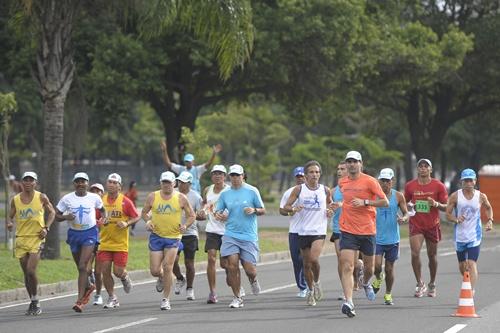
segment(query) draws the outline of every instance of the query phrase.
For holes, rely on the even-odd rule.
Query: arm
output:
[[[161,141],[160,144],[162,152],[162,156],[164,163],[168,170],[169,169],[170,169],[172,164],[169,158],[167,149],[167,145],[166,140],[165,141]]]
[[[14,198],[12,198],[11,201],[10,205],[10,209],[8,218],[7,223],[7,229],[10,231],[12,231],[14,224],[13,220],[15,216],[16,212],[16,206],[15,208]]]
[[[55,209],[55,220],[56,222],[69,221],[73,221],[76,217],[75,215],[70,212],[71,213],[65,214],[59,209],[65,210],[68,208],[64,202],[64,197],[58,204]]]
[[[448,221],[457,224],[463,222],[463,218],[460,222],[460,217],[456,217],[453,213],[453,211],[456,207],[457,203],[457,192],[454,192],[449,198],[446,208],[446,216]]]
[[[300,185],[296,185],[298,186],[295,186],[290,195],[286,203],[283,208],[283,209],[289,216],[293,216],[296,212],[300,211],[303,207],[302,206],[292,207],[293,203],[298,199],[298,196],[300,192]]]
[[[128,218],[127,220],[118,222],[117,225],[120,228],[127,228],[132,225],[139,221],[141,217],[139,215],[132,201],[124,196],[124,207],[123,209],[125,217]]]
[[[218,145],[214,145],[213,148],[212,154],[208,161],[204,164],[206,169],[208,169],[213,162],[215,158],[215,157],[222,149],[222,145],[220,144],[216,144]]]
[[[193,224],[195,220],[196,216],[194,211],[185,195],[179,192],[179,196],[180,204],[185,213],[186,222],[183,226],[181,223],[180,229],[181,227],[181,232],[183,232]]]
[[[332,194],[331,189],[325,186],[326,196],[326,205],[327,209],[326,210],[327,218],[330,219],[333,215],[334,211],[335,211],[337,206],[335,205],[333,205]]]
[[[400,209],[400,210],[403,214],[403,216],[399,216],[398,214],[398,223],[402,224],[403,223],[408,222],[409,218],[409,216],[406,201],[404,195],[400,192],[396,192],[396,196],[398,201],[398,205]]]
[[[150,192],[152,193],[149,193],[146,199],[146,201],[142,210],[141,215],[142,219],[146,222],[146,228],[149,232],[154,230],[154,226],[150,219],[149,212],[151,211],[153,202],[154,202],[154,192]]]
[[[493,229],[493,210],[491,205],[486,195],[487,194],[481,193],[480,199],[480,203],[485,206],[486,215],[488,219],[486,225],[486,231],[489,231]]]
[[[44,239],[46,237],[55,218],[55,211],[47,196],[45,194],[41,194],[40,198],[42,205],[44,208],[45,212],[49,212],[47,218],[45,222],[45,227],[40,231],[39,235],[40,239]]]

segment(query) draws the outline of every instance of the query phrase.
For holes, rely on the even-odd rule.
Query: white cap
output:
[[[11,180],[15,180],[16,179],[15,175],[11,175],[13,174],[9,175],[8,179]]]
[[[417,167],[419,166],[421,162],[425,162],[426,163],[432,168],[432,164],[430,160],[425,158],[420,158],[422,159],[419,159],[417,163]]]
[[[100,191],[104,192],[104,188],[102,184],[98,183],[94,183],[96,184],[92,184],[90,187],[90,189],[95,188],[99,189]]]
[[[244,174],[244,170],[242,166],[237,164],[233,164],[235,165],[231,165],[229,169],[229,174],[238,174],[240,175]]]
[[[345,160],[352,159],[354,159],[358,161],[362,161],[362,157],[361,154],[357,151],[349,151],[346,155]]]
[[[116,173],[113,173],[109,175],[107,179],[108,180],[116,181],[117,182],[121,185],[122,183],[122,179],[120,175]]]
[[[168,181],[173,183],[174,182],[176,178],[174,173],[169,171],[165,171],[167,172],[163,172],[160,177],[160,181]]]
[[[189,172],[188,171],[184,171],[180,173],[180,174],[176,179],[184,183],[192,183],[193,179],[193,175]]]
[[[224,165],[214,165],[212,168],[211,173],[219,171],[218,172],[228,173],[227,172],[227,171]]]
[[[74,181],[81,178],[82,179],[86,179],[84,180],[89,181],[89,175],[88,177],[87,173],[83,172],[79,172],[74,175],[73,180]]]
[[[35,172],[29,171],[23,174],[21,179],[23,179],[27,177],[30,177],[34,179],[34,180],[38,180],[37,175]]]
[[[392,179],[394,176],[394,171],[390,168],[385,168],[381,170],[379,175],[378,178],[379,179],[385,179],[392,180]]]

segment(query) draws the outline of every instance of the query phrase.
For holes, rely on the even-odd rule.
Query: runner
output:
[[[227,283],[232,289],[234,297],[229,306],[231,308],[240,308],[244,305],[240,290],[241,284],[241,278],[239,268],[240,261],[251,284],[251,288],[254,295],[258,295],[261,289],[257,276],[256,266],[259,254],[257,216],[265,215],[265,209],[258,189],[244,182],[243,177],[244,171],[241,165],[235,164],[230,167],[229,172],[231,183],[231,188],[221,193],[217,202],[215,218],[220,221],[225,221],[225,232],[222,238],[221,253],[221,257],[226,257],[227,263],[226,273]]]
[[[200,179],[204,172],[210,167],[214,160],[216,155],[222,150],[222,146],[219,144],[213,146],[212,154],[208,161],[201,165],[195,165],[194,162],[195,159],[193,155],[189,153],[184,155],[183,162],[184,160],[184,165],[177,164],[170,161],[167,150],[167,145],[166,141],[161,141],[162,156],[165,164],[167,168],[178,174],[179,174],[183,171],[189,171],[193,176],[192,189],[197,192],[200,193],[201,190]]]
[[[326,236],[327,230],[328,219],[332,217],[333,211],[329,208],[332,202],[330,189],[318,182],[321,176],[321,167],[319,163],[313,160],[306,163],[304,167],[305,179],[305,183],[294,187],[283,209],[291,214],[297,214],[299,228],[298,231],[298,241],[303,261],[304,276],[307,283],[308,290],[306,297],[306,303],[310,306],[315,306],[317,301],[321,300],[323,296],[320,281],[320,265],[318,259],[321,253]],[[293,206],[296,201],[295,208]]]
[[[113,173],[108,176],[106,186],[107,192],[102,198],[104,207],[108,213],[109,217],[106,223],[101,226],[100,231],[100,242],[96,257],[97,263],[97,271],[102,272],[102,276],[105,288],[108,293],[108,300],[102,307],[106,309],[119,307],[119,303],[114,291],[114,280],[112,274],[121,280],[125,293],[130,293],[132,287],[132,283],[126,269],[128,259],[129,241],[129,227],[138,221],[140,217],[132,201],[120,193],[122,181],[120,174]]]
[[[73,258],[78,270],[78,297],[73,309],[76,312],[82,312],[84,305],[88,303],[91,294],[95,289],[95,285],[89,283],[89,279],[88,264],[93,256],[93,252],[98,241],[98,232],[96,224],[96,219],[95,208],[99,209],[104,223],[108,220],[101,198],[95,193],[87,192],[89,178],[87,174],[83,172],[77,172],[73,178],[73,184],[76,191],[67,194],[62,197],[56,207],[56,220],[61,222],[65,220],[69,222],[69,226],[66,244],[69,244]]]
[[[389,207],[381,207],[377,208],[376,221],[376,246],[375,267],[374,272],[375,278],[372,284],[373,290],[375,294],[380,290],[383,278],[382,269],[382,261],[385,256],[385,272],[386,292],[384,296],[384,304],[389,305],[393,305],[392,292],[392,288],[394,281],[394,266],[395,262],[399,257],[399,248],[400,236],[399,225],[408,221],[409,217],[407,209],[406,202],[402,193],[392,189],[394,175],[394,171],[389,168],[385,168],[380,171],[378,179],[382,189],[389,200]],[[398,209],[402,212],[403,216],[398,215]]]
[[[221,193],[229,189],[231,187],[224,183],[227,173],[226,168],[222,165],[214,165],[211,171],[211,179],[213,184],[205,188],[203,192],[203,198],[204,210],[207,219],[205,251],[207,254],[207,278],[210,291],[207,300],[207,304],[214,304],[218,302],[216,290],[216,267],[217,251],[220,251],[223,236],[225,231],[225,224],[216,220],[214,214],[214,209],[216,206]],[[220,264],[221,268],[226,269],[226,258],[220,257]]]
[[[176,178],[174,173],[168,171],[161,174],[160,180],[161,184],[160,190],[148,194],[142,213],[142,217],[146,223],[146,229],[151,232],[149,239],[150,261],[150,271],[153,276],[158,278],[157,287],[157,291],[163,291],[163,296],[160,307],[161,310],[170,310],[171,308],[169,297],[172,285],[173,265],[181,242],[182,234],[195,220],[195,214],[189,203],[185,195],[174,190],[174,185]],[[181,224],[183,211],[186,217],[186,224]]]
[[[22,186],[23,190],[12,198],[10,206],[10,210],[7,222],[7,227],[9,231],[13,230],[14,224],[13,220],[15,217],[16,228],[15,257],[18,258],[24,277],[24,284],[31,301],[25,315],[40,315],[42,311],[37,294],[38,286],[37,267],[46,237],[54,220],[55,212],[53,207],[46,195],[35,190],[38,179],[36,172],[25,172],[22,177]],[[47,220],[44,219],[44,213],[47,213]]]
[[[296,284],[299,289],[297,296],[303,298],[307,296],[307,285],[304,277],[303,264],[302,258],[298,241],[299,237],[298,231],[299,229],[299,216],[285,210],[284,207],[294,187],[290,187],[283,195],[281,199],[279,211],[282,216],[290,216],[289,237],[289,248],[293,266]],[[300,185],[305,182],[304,171],[304,167],[298,166],[293,171],[296,185]]]
[[[98,271],[97,262],[95,259],[97,252],[98,248],[98,244],[96,244],[93,254],[88,266],[90,283],[95,285],[96,289],[95,290],[93,305],[103,305],[103,300],[101,295],[102,285],[102,272]],[[94,183],[89,187],[89,192],[94,193],[98,195],[102,198],[104,194],[104,188],[102,184],[98,183]],[[96,220],[99,231],[103,223],[102,222],[100,212],[97,208],[96,211]]]
[[[432,164],[430,160],[426,159],[420,159],[417,163],[417,178],[408,182],[405,187],[405,199],[410,207],[417,212],[413,215],[410,212],[409,229],[412,266],[417,283],[414,295],[416,297],[422,297],[428,289],[427,295],[432,298],[437,296],[435,281],[437,270],[437,253],[438,243],[441,239],[440,220],[439,211],[445,211],[448,197],[446,189],[443,183],[431,177],[432,169]],[[424,240],[425,240],[429,262],[430,280],[427,288],[421,276],[421,266],[420,253]]]
[[[23,187],[22,183],[17,181],[15,175],[9,175],[9,185],[14,193],[15,194],[21,193],[23,191]]]
[[[489,231],[493,229],[493,209],[486,195],[475,189],[476,181],[476,173],[471,169],[464,169],[461,174],[461,181],[462,189],[455,192],[450,195],[446,210],[446,214],[448,221],[455,223],[454,234],[454,239],[457,256],[459,264],[459,270],[462,275],[468,270],[470,273],[471,285],[473,292],[478,278],[477,261],[479,256],[482,237],[481,214],[481,206],[484,205],[487,218],[487,222],[484,230]]]
[[[376,299],[369,279],[373,276],[374,265],[376,222],[376,207],[388,207],[388,201],[377,180],[362,172],[363,165],[361,153],[355,151],[349,151],[345,159],[348,170],[348,176],[339,180],[339,185],[344,199],[340,204],[342,211],[340,218],[340,228],[341,232],[340,247],[341,282],[346,300],[342,305],[341,312],[352,318],[356,315],[352,298],[353,288],[353,280],[352,276],[357,255],[357,251],[361,252],[364,265],[363,287],[367,298],[372,301]]]
[[[193,222],[183,233],[181,241],[183,245],[183,250],[179,249],[173,268],[174,275],[176,276],[176,283],[174,289],[174,294],[180,294],[181,289],[187,282],[186,293],[187,300],[195,300],[193,285],[195,274],[195,254],[198,249],[198,230],[197,223]],[[187,198],[196,215],[196,220],[204,220],[205,216],[202,211],[202,199],[200,195],[191,189],[191,183],[193,180],[193,176],[188,171],[184,171],[177,177],[178,183],[178,189],[180,193],[184,194]],[[184,260],[186,272],[186,279],[182,274],[179,265],[179,256],[181,252],[184,252]],[[186,224],[186,220],[183,215],[181,224]]]

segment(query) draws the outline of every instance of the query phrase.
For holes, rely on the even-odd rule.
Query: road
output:
[[[479,265],[480,277],[475,296],[476,311],[483,317],[476,319],[457,318],[449,315],[456,311],[462,279],[457,272],[456,257],[450,240],[446,239],[440,244],[437,288],[438,296],[434,298],[425,297],[418,299],[413,297],[415,283],[411,269],[408,245],[402,246],[400,259],[396,265],[396,280],[393,292],[395,306],[383,306],[383,297],[379,293],[375,302],[366,301],[363,292],[357,292],[354,299],[357,313],[356,318],[348,318],[340,312],[340,302],[336,299],[340,292],[340,285],[336,270],[337,257],[330,255],[321,257],[322,270],[321,277],[325,298],[315,307],[307,307],[304,299],[296,298],[290,262],[276,262],[259,265],[258,272],[263,291],[259,296],[248,295],[245,299],[245,306],[241,309],[228,309],[231,298],[229,290],[224,284],[223,272],[218,273],[220,303],[213,305],[206,304],[207,286],[205,274],[198,274],[195,280],[195,292],[197,297],[196,301],[187,301],[184,294],[172,297],[172,311],[159,310],[161,295],[155,292],[153,279],[136,283],[131,293],[127,295],[119,288],[117,293],[122,306],[118,309],[106,310],[96,306],[88,305],[81,314],[74,313],[71,308],[75,299],[74,294],[42,300],[43,315],[36,317],[28,317],[24,315],[27,302],[4,305],[0,306],[0,332],[108,332],[114,331],[127,332],[163,332],[167,330],[178,332],[281,332],[406,332],[498,332],[500,325],[499,312],[500,308],[498,282],[500,271],[498,260],[500,249],[500,233],[494,232],[487,235],[483,243]],[[427,262],[423,261],[424,277],[428,279]],[[249,283],[245,281],[245,288],[250,291]]]

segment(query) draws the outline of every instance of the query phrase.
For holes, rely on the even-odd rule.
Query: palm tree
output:
[[[75,70],[73,54],[72,33],[76,19],[84,2],[80,0],[27,0],[19,1],[13,0],[13,17],[19,27],[28,22],[36,48],[36,53],[33,70],[43,104],[44,122],[44,141],[42,165],[42,188],[52,202],[57,202],[60,196],[60,186],[62,169],[64,110],[66,98],[72,83]],[[116,8],[123,7],[137,18],[142,35],[147,38],[164,32],[173,24],[192,32],[194,36],[206,42],[216,55],[222,78],[228,78],[234,68],[242,64],[249,58],[253,40],[253,28],[251,22],[251,8],[249,0],[131,0],[125,5],[121,2],[116,2]],[[58,227],[55,223],[48,236],[44,256],[51,259],[60,257]]]

